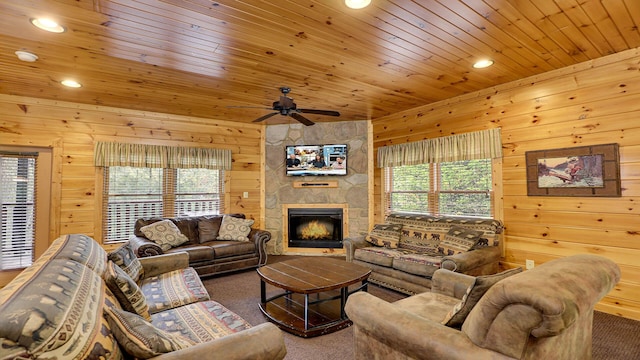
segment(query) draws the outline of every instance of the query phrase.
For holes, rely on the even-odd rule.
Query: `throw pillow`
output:
[[[366,241],[376,246],[383,246],[389,248],[397,248],[400,239],[401,233],[403,226],[400,224],[375,224],[373,228],[369,234],[365,238]]]
[[[455,254],[469,251],[478,241],[483,232],[459,226],[451,226],[451,227],[438,246],[438,253],[445,255],[453,255]]]
[[[515,274],[522,272],[522,268],[513,268],[497,274],[478,276],[475,281],[467,290],[461,301],[450,311],[442,322],[442,324],[451,327],[461,327],[470,312],[489,288],[501,280]]]
[[[255,220],[250,219],[246,219],[236,218],[231,216],[225,215],[223,218],[222,222],[217,239],[218,240],[229,240],[244,241],[248,241],[248,235]]]
[[[122,269],[138,284],[144,276],[144,270],[139,260],[135,254],[129,243],[128,242],[114,251],[108,254],[108,259],[112,261]]]
[[[143,359],[147,359],[161,354],[183,349],[187,348],[195,344],[192,340],[177,334],[170,333],[155,327],[150,323],[138,315],[120,309],[105,307],[104,312],[113,333],[119,345],[130,355],[136,358]]]
[[[109,261],[104,277],[104,280],[107,286],[117,299],[123,309],[136,313],[148,320],[152,319],[151,318],[148,305],[142,291],[136,283],[117,265],[111,261]]]
[[[198,223],[199,239],[200,243],[216,240],[222,223],[223,217],[221,214],[216,216],[206,217],[199,220]]]
[[[143,227],[140,229],[146,238],[155,242],[160,246],[163,251],[167,251],[173,247],[178,246],[188,241],[188,238],[182,234],[175,224],[170,220],[166,219],[166,220],[159,221]]]

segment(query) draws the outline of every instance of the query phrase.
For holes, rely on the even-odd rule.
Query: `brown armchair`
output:
[[[592,255],[576,255],[545,263],[533,269],[501,279],[481,297],[458,329],[441,324],[463,291],[470,284],[468,275],[439,270],[433,275],[432,294],[419,294],[391,304],[363,292],[349,296],[345,310],[355,327],[356,359],[586,359],[591,359],[592,323],[594,305],[609,292],[620,279],[620,270],[615,263],[603,257]]]
[[[128,241],[138,257],[156,256],[164,253],[185,252],[189,254],[189,266],[194,268],[200,276],[205,276],[258,267],[267,263],[266,243],[271,239],[271,233],[265,230],[252,228],[248,236],[249,241],[239,241],[215,240],[224,214],[199,216],[168,218],[143,218],[136,221],[134,228],[134,234]],[[146,238],[140,229],[145,226],[164,219],[170,219],[189,240],[185,244],[172,248],[166,252],[156,243]],[[239,218],[245,218],[245,214],[226,214]],[[206,237],[203,226],[203,222],[206,222]]]

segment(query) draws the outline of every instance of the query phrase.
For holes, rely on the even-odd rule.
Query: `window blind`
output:
[[[1,207],[0,224],[1,237],[0,242],[0,270],[15,269],[27,267],[31,265],[33,261],[35,241],[35,229],[36,169],[37,153],[16,153],[0,152],[0,203]]]
[[[420,213],[424,214],[481,217],[493,217],[492,167],[490,159],[478,159],[461,161],[389,167],[385,168],[385,213],[400,212]]]

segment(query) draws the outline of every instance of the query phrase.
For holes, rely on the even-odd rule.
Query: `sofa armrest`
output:
[[[271,238],[271,233],[265,230],[255,229],[252,228],[248,236],[249,240],[254,242],[256,249],[256,251],[259,255],[259,261],[258,265],[260,266],[266,264],[267,258],[266,244]]]
[[[460,299],[464,296],[467,290],[475,281],[475,277],[473,276],[444,269],[439,269],[434,272],[432,277],[431,292],[441,294]]]
[[[173,252],[173,253],[141,258],[139,260],[144,270],[144,278],[155,276],[172,271],[187,268],[189,265],[189,256],[187,252]]]
[[[227,360],[274,360],[283,359],[286,354],[286,349],[284,341],[284,337],[281,330],[271,323],[264,323],[254,327],[211,341],[195,345],[185,349],[165,354],[152,358],[159,360],[198,360],[207,359],[218,356]]]
[[[364,240],[364,236],[359,236],[357,237],[350,237],[344,240],[343,242],[346,252],[346,261],[351,262],[353,261],[354,257],[355,250],[359,248],[363,248],[369,246],[373,246]]]
[[[461,273],[469,274],[475,276],[498,272],[499,262],[501,258],[501,249],[497,246],[490,246],[487,247],[457,254],[443,257],[441,265],[441,268]],[[484,269],[489,269],[488,271]]]
[[[463,332],[426,319],[364,292],[353,293],[348,299],[345,308],[348,318],[354,322],[355,334],[356,359],[365,359],[392,353],[403,355],[392,358],[402,358],[423,359],[427,353],[430,359],[448,359],[452,360],[481,359],[513,359],[498,353],[476,346]]]
[[[129,243],[135,254],[140,258],[150,256],[155,256],[160,255],[164,253],[160,246],[154,242],[146,238],[134,235],[129,238]]]

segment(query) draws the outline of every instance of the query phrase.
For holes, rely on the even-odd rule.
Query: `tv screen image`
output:
[[[286,176],[329,176],[333,175],[340,176],[347,175],[347,144],[327,144],[325,145],[290,145],[286,146]]]

